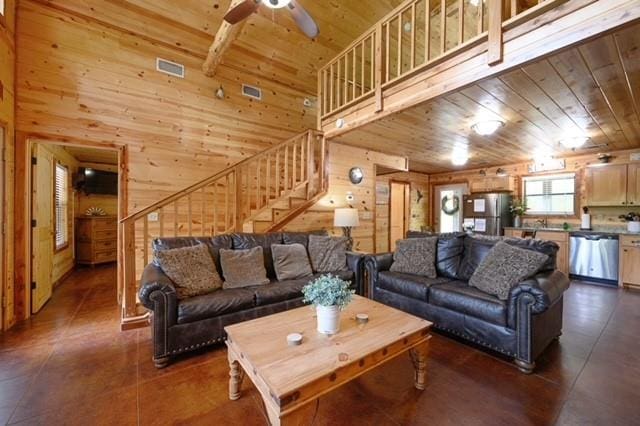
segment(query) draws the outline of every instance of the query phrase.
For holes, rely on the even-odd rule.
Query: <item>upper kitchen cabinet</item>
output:
[[[516,181],[514,176],[495,176],[493,177],[483,177],[470,179],[469,184],[471,193],[507,192],[513,192],[516,188]]]
[[[589,167],[586,170],[586,202],[587,206],[619,206],[636,205],[640,204],[640,190],[638,164],[621,164],[619,165],[612,165]]]

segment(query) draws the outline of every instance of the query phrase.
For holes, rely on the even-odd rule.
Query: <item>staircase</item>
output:
[[[123,307],[121,327],[126,330],[148,324],[148,315],[137,302],[138,280],[144,268],[151,260],[153,239],[159,237],[207,237],[233,232],[269,232],[279,230],[310,207],[327,192],[325,140],[322,133],[309,130],[241,162],[172,195],[122,220],[119,231],[122,245],[119,255],[119,299]]]

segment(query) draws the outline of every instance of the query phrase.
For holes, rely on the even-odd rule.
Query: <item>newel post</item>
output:
[[[493,65],[502,62],[503,58],[503,34],[502,30],[503,12],[503,7],[502,0],[488,0],[488,50],[487,61],[489,65]]]
[[[136,294],[137,290],[135,248],[135,222],[132,220],[122,222],[123,250],[124,287],[124,295],[123,299],[124,303],[123,310],[125,318],[136,316],[137,312],[136,305]]]

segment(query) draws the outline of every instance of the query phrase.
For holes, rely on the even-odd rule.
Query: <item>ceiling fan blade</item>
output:
[[[245,0],[227,12],[225,16],[224,15],[224,20],[231,24],[235,24],[247,18],[257,10],[260,4],[260,0]]]
[[[288,6],[294,20],[302,32],[312,39],[317,37],[319,34],[319,30],[318,26],[314,20],[308,12],[295,0],[291,0]]]

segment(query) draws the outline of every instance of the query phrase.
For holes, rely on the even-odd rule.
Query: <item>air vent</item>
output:
[[[181,78],[185,78],[185,70],[184,65],[169,61],[161,58],[157,58],[157,71],[173,76]]]
[[[257,100],[261,100],[262,98],[262,93],[261,89],[256,87],[244,84],[242,86],[242,93],[243,95]]]

